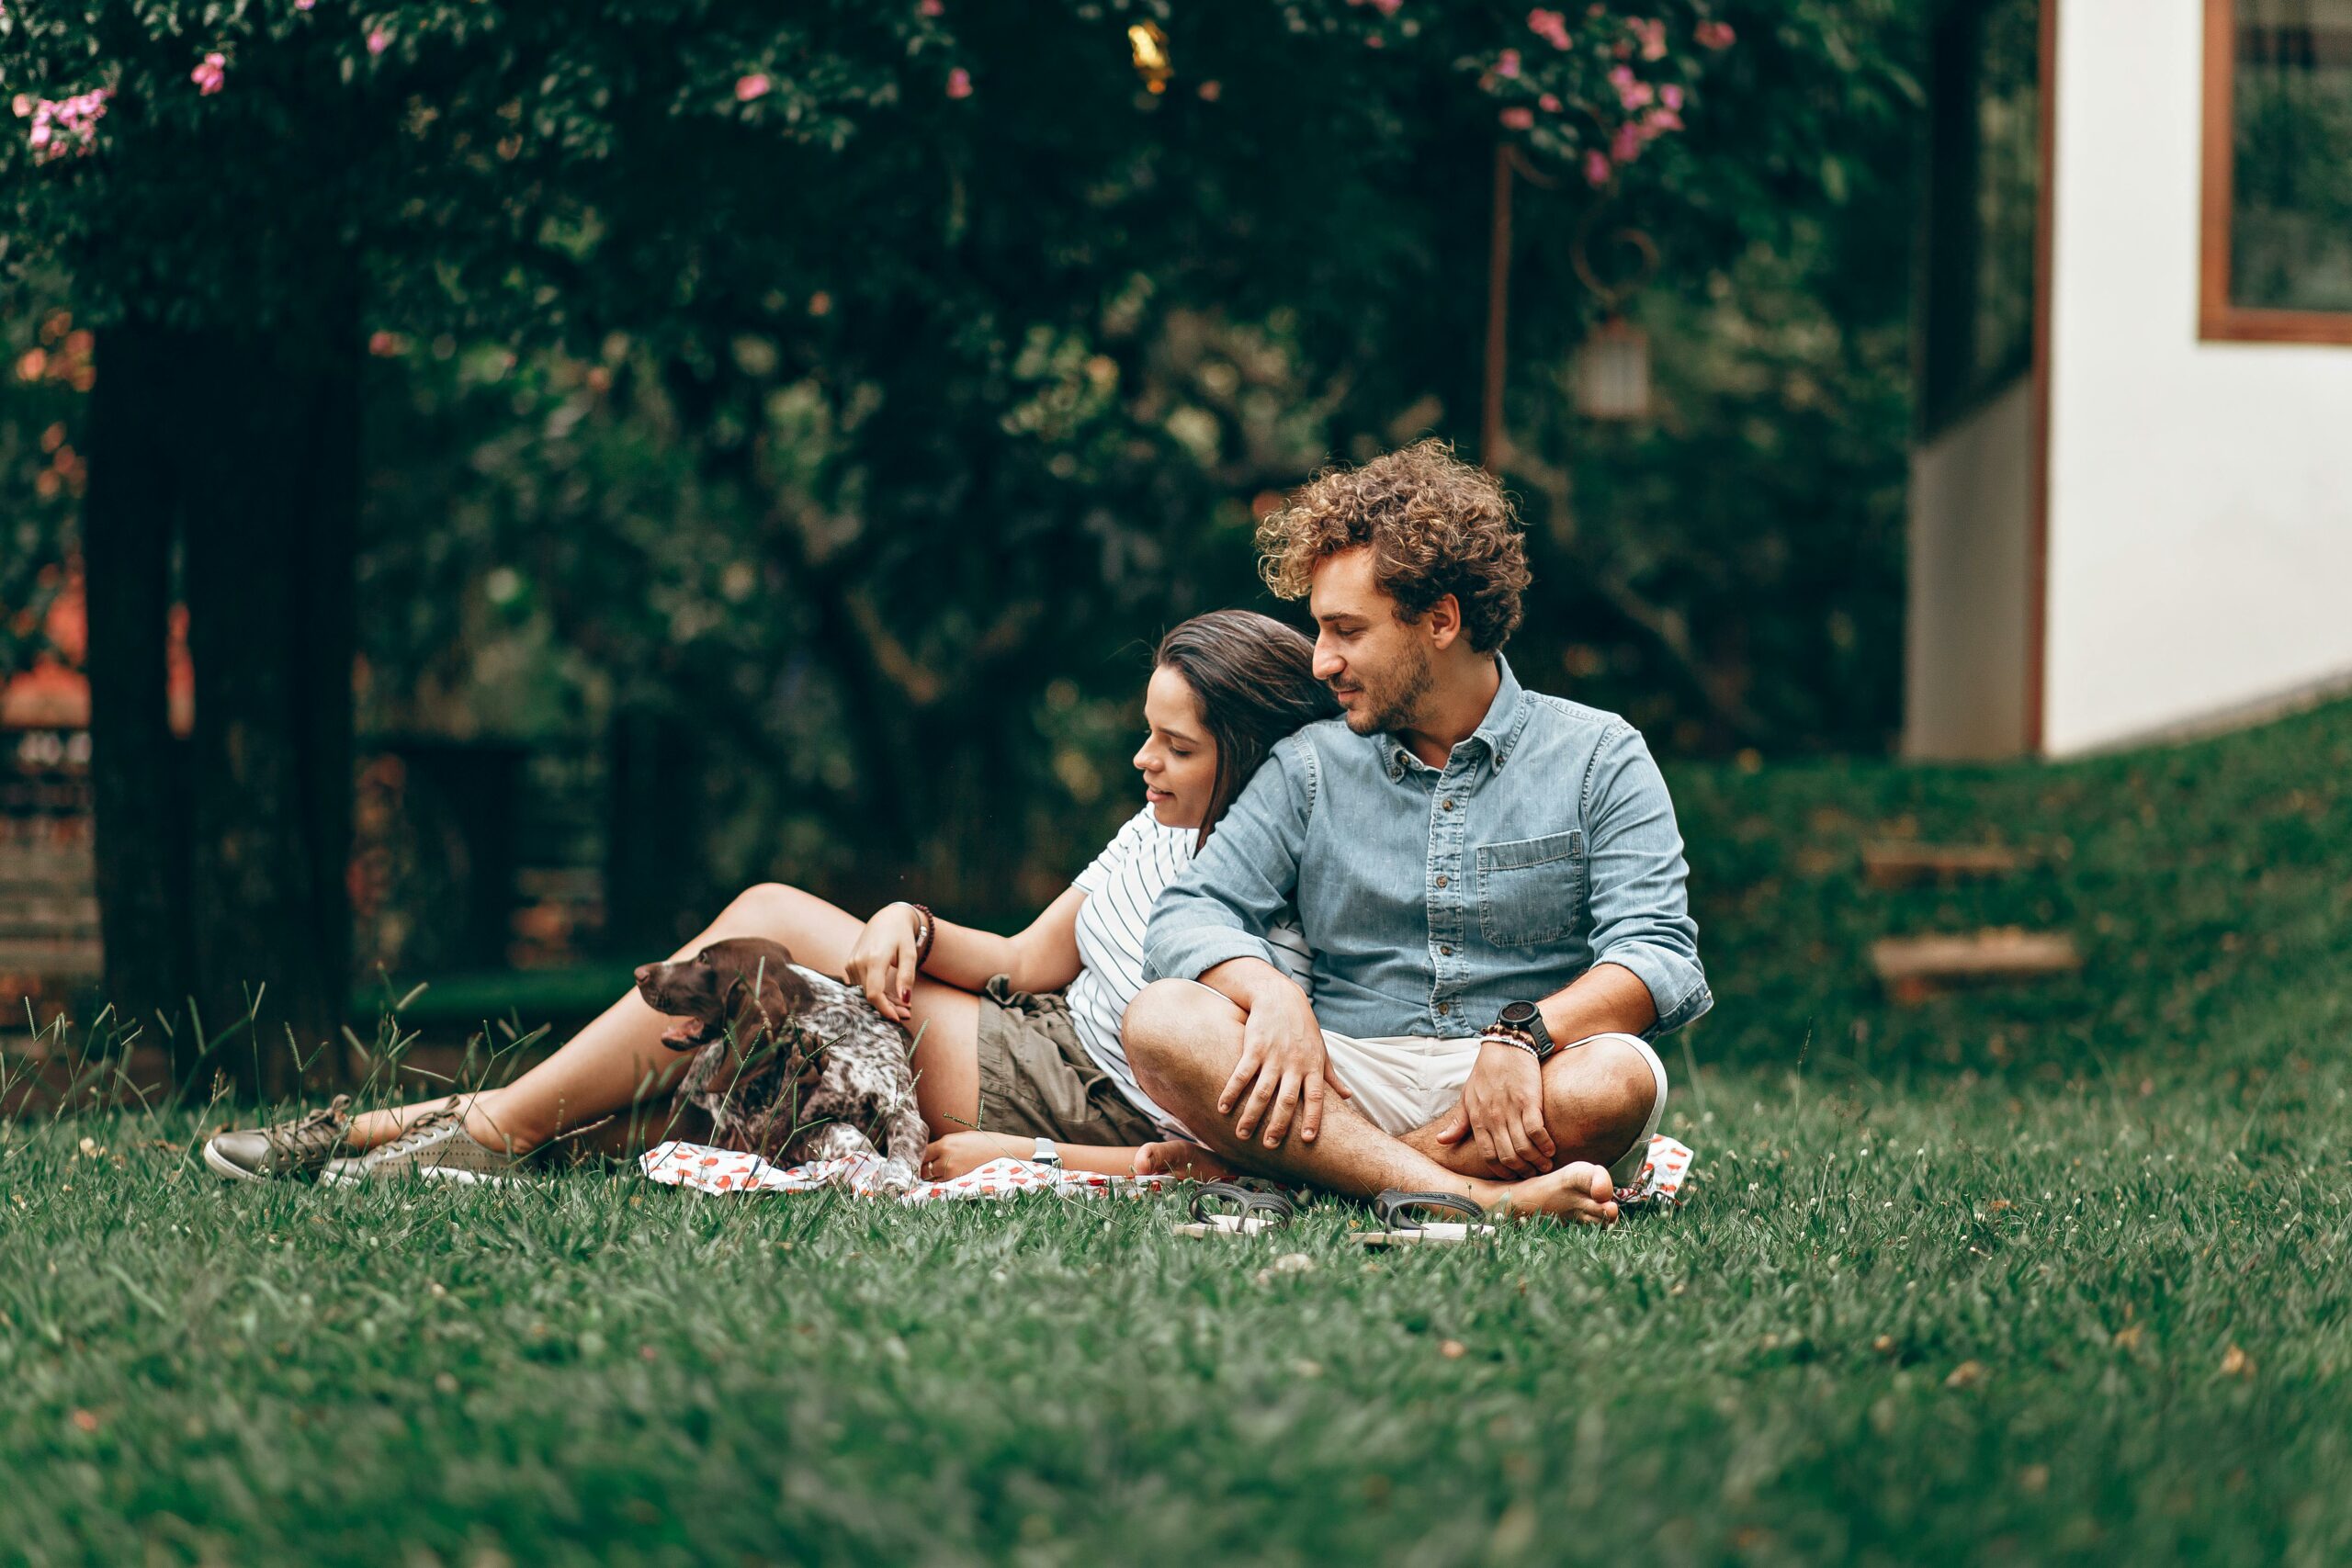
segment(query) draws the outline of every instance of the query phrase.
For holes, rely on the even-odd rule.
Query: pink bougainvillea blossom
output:
[[[957,65],[949,72],[945,85],[946,96],[952,99],[961,99],[970,96],[973,91],[973,85],[967,69]]]
[[[45,163],[65,155],[87,152],[95,146],[97,121],[103,117],[111,88],[102,86],[59,101],[18,96],[15,106],[19,115],[32,119],[27,137],[36,163]]]
[[[1730,24],[1711,20],[1699,24],[1695,29],[1696,42],[1708,49],[1718,51],[1729,48],[1736,41],[1736,31]]]
[[[1656,92],[1651,84],[1639,80],[1629,66],[1620,64],[1609,73],[1609,81],[1618,95],[1622,107],[1629,112],[1640,109],[1654,101]]]
[[[225,79],[225,58],[221,53],[215,51],[207,53],[202,62],[190,73],[190,78],[198,87],[200,96],[210,96],[222,90]]]
[[[1523,106],[1515,106],[1500,111],[1499,120],[1507,128],[1522,130],[1532,128],[1534,122],[1533,111]]]
[[[1683,87],[1679,84],[1668,84],[1659,89],[1660,101],[1666,109],[1679,113],[1683,107],[1685,99]]]
[[[1627,26],[1636,37],[1643,60],[1653,62],[1663,59],[1667,52],[1665,24],[1660,20],[1636,17],[1628,19]]]
[[[944,6],[942,0],[921,0],[918,8],[919,14],[926,17],[935,18],[944,15]]]
[[[1668,132],[1684,130],[1684,123],[1679,115],[1671,109],[1661,107],[1650,110],[1640,121],[1644,141],[1650,141]]]
[[[1614,163],[1621,165],[1632,163],[1639,154],[1643,142],[1640,128],[1635,122],[1628,121],[1619,126],[1611,139],[1610,156]]]
[[[1521,73],[1521,58],[1518,50],[1505,49],[1498,54],[1494,68],[1497,74],[1507,79],[1517,79]]]
[[[1374,7],[1385,17],[1393,17],[1401,7],[1402,0],[1369,0]]]
[[[316,0],[295,0],[295,7],[297,11],[307,12],[313,8]]]
[[[1565,50],[1570,48],[1571,40],[1565,17],[1561,12],[1537,7],[1527,14],[1527,24],[1530,29],[1556,49]]]
[[[1563,106],[1561,100],[1555,95],[1547,93],[1539,96],[1538,106],[1546,113],[1556,114],[1561,112]]]
[[[764,73],[752,73],[740,77],[735,84],[734,92],[738,102],[750,102],[766,95],[771,89],[771,79]]]
[[[388,49],[391,41],[391,34],[388,29],[379,27],[370,29],[367,36],[366,46],[370,56],[379,56]]]
[[[1597,149],[1587,152],[1584,161],[1584,172],[1589,184],[1596,188],[1607,186],[1612,177],[1613,166],[1608,154]]]

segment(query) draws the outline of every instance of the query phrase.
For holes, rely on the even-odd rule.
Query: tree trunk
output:
[[[168,1050],[175,1077],[185,1084],[195,1070],[201,1045],[184,1023],[192,976],[191,927],[187,913],[188,827],[182,750],[170,733],[166,667],[175,488],[168,433],[182,399],[175,395],[173,357],[161,333],[123,325],[98,338],[91,412],[92,470],[82,514],[88,634],[96,867],[105,965],[104,986],[119,1035],[135,1030]]]
[[[93,495],[109,482],[108,536],[136,544],[118,562],[92,533],[92,667],[108,668],[111,702],[94,712],[101,895],[110,986],[141,1004],[161,981],[156,909],[185,948],[186,996],[215,1051],[204,1070],[223,1069],[249,1094],[283,1095],[299,1081],[298,1062],[339,1078],[351,946],[347,881],[352,798],[353,557],[357,474],[357,330],[353,294],[342,289],[309,321],[266,334],[192,333],[142,326],[114,329],[122,361],[100,370],[101,389],[119,381],[92,462]],[[162,661],[141,644],[160,573],[131,576],[175,515],[181,525],[196,710],[184,790],[139,749],[162,708]],[[184,853],[153,829],[185,802]],[[101,573],[116,578],[105,627],[96,614]]]

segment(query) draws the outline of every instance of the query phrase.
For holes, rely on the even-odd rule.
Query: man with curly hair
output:
[[[1218,1156],[1242,1167],[1362,1197],[1387,1189],[1453,1191],[1490,1209],[1605,1224],[1616,1219],[1615,1190],[1637,1174],[1667,1096],[1666,1073],[1649,1042],[1711,1007],[1684,892],[1687,866],[1667,786],[1638,732],[1617,716],[1521,688],[1502,654],[1530,579],[1516,516],[1493,479],[1427,441],[1317,479],[1260,528],[1264,575],[1283,597],[1306,597],[1318,628],[1315,669],[1345,710],[1282,741],[1151,917],[1146,941],[1148,986],[1125,1015],[1125,1050],[1142,1086]],[[1268,926],[1295,904],[1314,955],[1313,999],[1272,964]]]

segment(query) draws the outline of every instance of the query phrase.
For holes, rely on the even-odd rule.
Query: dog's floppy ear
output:
[[[748,992],[757,981],[752,1008],[762,1026],[774,1037],[779,1036],[787,1021],[813,1002],[813,994],[806,981],[786,964],[781,964],[763,960],[751,971],[739,973],[734,985]]]

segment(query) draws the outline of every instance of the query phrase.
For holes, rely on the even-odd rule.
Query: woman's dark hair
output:
[[[1154,656],[1154,667],[1172,670],[1185,681],[1200,707],[1202,720],[1217,750],[1215,783],[1196,841],[1196,852],[1276,742],[1310,722],[1336,716],[1340,710],[1329,690],[1312,672],[1314,641],[1297,629],[1256,612],[1226,609],[1191,618],[1166,633]]]

